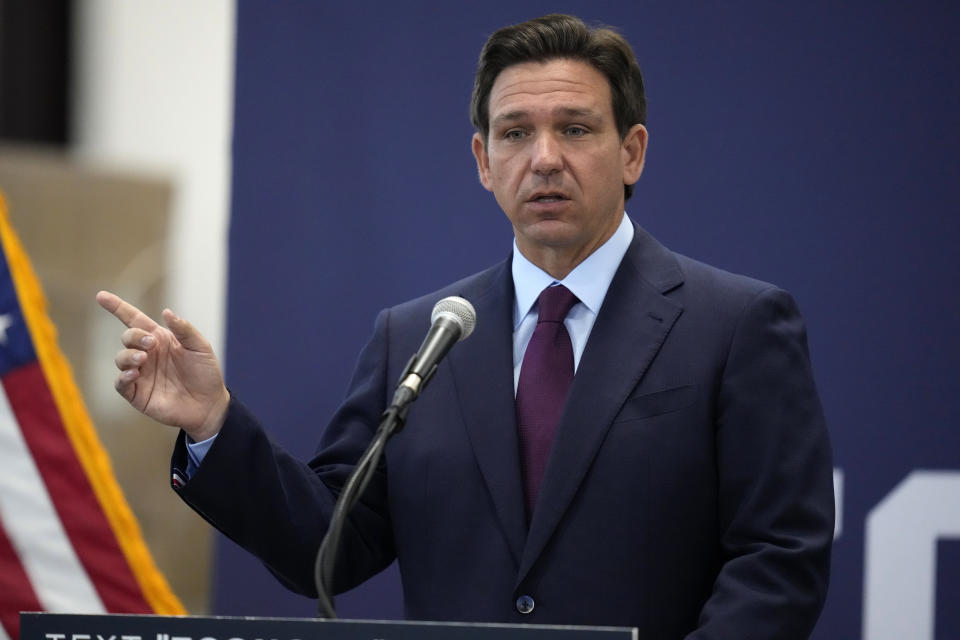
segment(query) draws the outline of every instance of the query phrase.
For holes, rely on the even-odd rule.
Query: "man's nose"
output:
[[[558,141],[550,134],[538,135],[533,148],[533,156],[531,160],[531,167],[534,172],[540,175],[549,175],[560,171],[563,166],[562,152]]]

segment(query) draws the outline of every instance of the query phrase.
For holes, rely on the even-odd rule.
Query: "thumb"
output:
[[[192,324],[176,315],[169,309],[165,309],[162,313],[163,318],[167,326],[184,348],[191,351],[210,351],[209,344],[203,336]]]

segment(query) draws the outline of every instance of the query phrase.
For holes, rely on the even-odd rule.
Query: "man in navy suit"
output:
[[[611,30],[586,28],[577,18],[553,15],[502,29],[490,37],[481,55],[471,108],[476,132],[472,145],[482,185],[493,194],[515,229],[511,259],[439,291],[382,312],[360,357],[347,397],[325,431],[316,457],[306,464],[280,449],[244,406],[229,394],[210,346],[188,323],[165,310],[166,329],[112,294],[100,293],[97,300],[127,325],[118,359],[118,392],[145,414],[182,429],[173,458],[174,488],[210,523],[258,556],[291,589],[314,595],[312,562],[342,484],[370,439],[436,300],[452,294],[471,300],[480,319],[475,334],[453,350],[409,415],[406,428],[387,446],[386,459],[347,522],[334,587],[347,590],[398,558],[408,617],[418,619],[622,625],[639,627],[641,638],[806,638],[816,622],[826,594],[833,523],[831,452],[807,353],[804,325],[790,295],[771,285],[727,273],[671,252],[627,218],[623,207],[642,171],[647,144],[642,78],[630,46]],[[558,295],[568,301],[554,320],[549,318]]]

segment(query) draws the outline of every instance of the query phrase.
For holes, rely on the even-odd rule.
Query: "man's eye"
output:
[[[567,135],[577,137],[585,135],[588,131],[584,128],[579,126],[570,126],[572,127],[567,127],[565,131]]]
[[[512,129],[505,132],[503,138],[509,140],[518,140],[523,138],[527,134],[522,130]]]

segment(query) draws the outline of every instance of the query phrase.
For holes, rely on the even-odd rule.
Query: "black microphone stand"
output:
[[[452,346],[472,333],[476,320],[475,311],[468,301],[455,296],[441,299],[434,307],[431,317],[431,328],[419,350],[412,356],[404,370],[390,405],[384,412],[373,438],[344,485],[335,505],[328,529],[322,541],[315,560],[314,579],[318,594],[318,617],[332,619],[336,618],[331,591],[340,539],[347,516],[365,490],[377,469],[384,452],[387,440],[403,428],[410,406],[437,371],[438,363]]]
[[[318,617],[332,619],[337,618],[331,593],[337,553],[342,532],[348,514],[363,493],[376,471],[383,454],[387,440],[403,428],[410,406],[417,395],[417,389],[402,383],[397,389],[390,405],[382,415],[380,423],[373,438],[346,482],[335,505],[328,530],[321,544],[315,560],[314,574],[318,595]],[[406,380],[417,358],[415,354],[400,380]],[[419,386],[426,385],[426,378]]]

